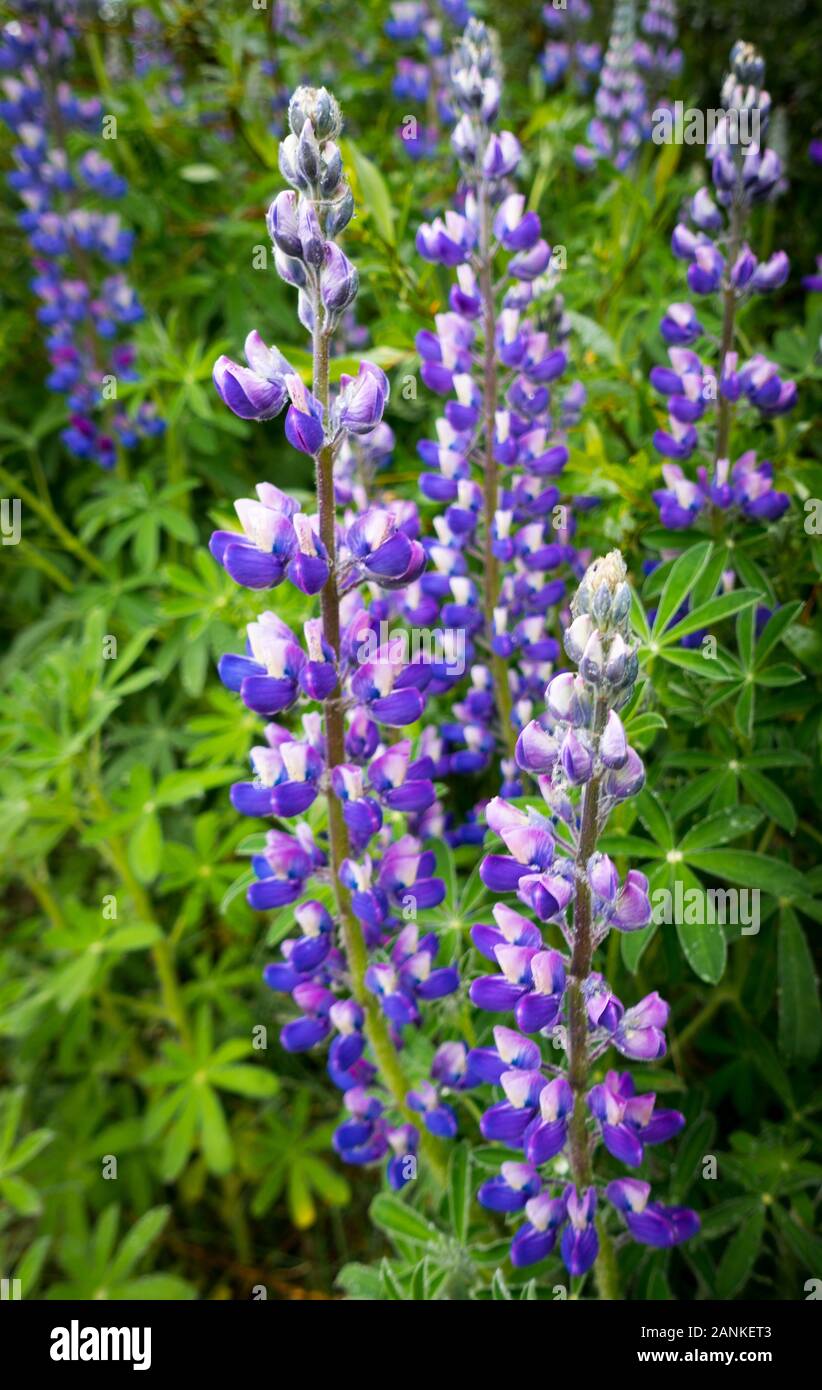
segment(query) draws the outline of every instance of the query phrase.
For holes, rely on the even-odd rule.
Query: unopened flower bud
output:
[[[299,172],[309,185],[314,186],[318,178],[320,167],[320,158],[319,147],[310,121],[306,121],[303,126],[299,137],[297,155],[297,168]]]
[[[564,645],[569,658],[574,662],[579,663],[593,629],[593,625],[588,613],[581,613],[564,632]]]
[[[595,686],[601,683],[603,675],[604,657],[601,635],[599,629],[594,628],[586,644],[580,663],[580,673],[584,679]]]

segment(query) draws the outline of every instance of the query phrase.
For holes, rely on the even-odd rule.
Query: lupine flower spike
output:
[[[710,341],[692,303],[671,304],[659,325],[668,349],[669,365],[653,368],[650,381],[667,403],[669,425],[656,431],[653,444],[666,460],[662,470],[665,486],[654,493],[663,525],[676,531],[707,522],[715,533],[724,515],[762,524],[778,520],[791,504],[788,495],[773,488],[773,465],[748,447],[734,457],[732,427],[735,413],[767,419],[790,411],[796,402],[796,383],[781,378],[776,364],[760,353],[740,361],[737,340],[738,309],[754,296],[778,290],[787,280],[790,265],[783,250],[760,262],[746,239],[752,208],[777,196],[783,171],[779,156],[764,145],[771,100],[763,88],[765,64],[753,46],[739,42],[731,50],[731,69],[722,88],[721,105],[726,113],[707,151],[711,164],[712,189],[702,186],[688,203],[687,218],[675,227],[672,238],[673,255],[687,263],[687,284],[693,295],[718,299],[723,327],[717,355],[712,361]],[[691,478],[683,466],[697,451],[708,457]]]
[[[615,551],[589,566],[573,600],[564,639],[567,656],[579,669],[554,675],[545,693],[546,712],[523,728],[515,751],[519,767],[537,777],[546,813],[516,808],[500,797],[488,804],[488,822],[503,844],[483,859],[479,874],[490,891],[518,897],[522,912],[500,902],[494,909],[495,924],[474,926],[473,944],[497,969],[471,983],[472,1002],[499,1017],[492,1048],[475,1049],[466,1059],[470,1078],[497,1086],[502,1096],[486,1109],[479,1126],[486,1140],[507,1145],[519,1154],[479,1189],[479,1202],[490,1209],[525,1217],[513,1238],[510,1258],[517,1267],[537,1263],[557,1248],[571,1276],[585,1275],[612,1238],[608,1209],[613,1207],[635,1241],[660,1248],[676,1244],[697,1232],[700,1220],[692,1211],[651,1200],[650,1183],[635,1175],[602,1184],[596,1173],[595,1155],[599,1145],[634,1174],[643,1167],[646,1147],[672,1138],[685,1124],[681,1113],[657,1107],[653,1093],[637,1092],[630,1072],[598,1069],[601,1079],[592,1083],[591,1071],[612,1049],[627,1060],[652,1061],[664,1056],[668,1006],[655,991],[627,1009],[593,965],[594,955],[612,929],[629,933],[649,925],[651,914],[647,878],[633,869],[621,880],[613,861],[597,845],[612,809],[642,789],[643,763],[629,742],[619,713],[630,699],[639,668],[629,621],[631,596],[621,555]],[[615,1297],[609,1258],[596,1265],[601,1296]]]
[[[117,449],[133,449],[143,439],[163,434],[164,424],[149,400],[130,416],[116,402],[116,385],[137,381],[135,348],[128,340],[129,331],[145,313],[123,270],[130,258],[134,236],[108,204],[123,198],[127,184],[95,146],[101,140],[102,105],[98,98],[77,98],[67,80],[77,35],[77,5],[46,0],[36,5],[19,0],[15,8],[21,16],[5,26],[0,37],[0,71],[3,75],[0,116],[18,140],[13,152],[17,168],[6,177],[24,206],[18,220],[29,240],[34,271],[31,286],[40,303],[36,316],[45,330],[50,369],[46,387],[66,398],[70,420],[60,436],[71,454],[109,469],[116,465]],[[75,157],[75,133],[87,147]]]
[[[266,218],[278,271],[297,290],[299,318],[312,339],[313,376],[310,388],[279,351],[252,330],[245,343],[245,366],[223,356],[214,366],[214,385],[225,404],[243,419],[266,422],[284,412],[288,442],[315,462],[318,513],[306,515],[295,500],[268,482],[258,484],[256,497],[235,503],[242,531],[218,531],[211,539],[212,554],[238,584],[263,591],[288,582],[319,599],[320,614],[307,620],[302,638],[269,610],[248,626],[246,651],[221,660],[220,677],[249,709],[267,719],[263,741],[251,751],[252,778],[231,788],[232,804],[242,814],[293,821],[293,830],[271,829],[252,863],[256,878],[247,895],[254,909],[291,909],[299,934],[284,941],[281,960],[265,969],[268,986],[291,996],[300,1014],[281,1031],[282,1046],[294,1052],[326,1045],[329,1077],[345,1094],[347,1117],[335,1133],[335,1149],[350,1162],[366,1165],[390,1156],[388,1179],[397,1186],[409,1178],[404,1160],[422,1143],[417,1116],[431,1137],[451,1129],[428,1079],[411,1089],[398,1054],[427,1004],[457,990],[455,968],[438,962],[438,938],[418,927],[417,914],[442,902],[446,889],[433,873],[434,857],[403,824],[404,817],[420,818],[434,802],[433,760],[390,732],[415,724],[425,707],[430,668],[408,660],[403,643],[378,637],[389,595],[401,605],[426,566],[414,507],[370,507],[340,524],[335,508],[335,460],[356,441],[369,441],[380,431],[390,385],[380,367],[363,360],[355,377],[343,374],[336,395],[328,389],[331,338],[357,295],[358,273],[336,240],[355,211],[339,148],[341,111],[329,91],[301,87],[289,104],[289,133],[280,145],[280,168],[290,188],[276,195]],[[319,799],[326,813],[316,834],[301,817]]]
[[[437,316],[434,331],[424,330],[417,337],[425,385],[447,399],[434,439],[423,440],[418,449],[427,467],[419,482],[424,496],[445,507],[426,546],[431,568],[421,579],[408,620],[464,633],[471,687],[427,745],[440,774],[481,771],[501,747],[505,791],[515,795],[519,776],[512,756],[516,738],[545,682],[560,648],[548,631],[547,616],[565,597],[564,569],[575,561],[568,508],[557,508],[560,496],[557,480],[569,457],[565,434],[578,420],[586,393],[578,382],[560,391],[558,383],[568,364],[564,345],[570,330],[540,221],[513,183],[522,152],[512,132],[495,129],[501,94],[501,71],[494,38],[482,23],[472,19],[454,52],[451,70],[453,100],[461,113],[451,140],[463,174],[462,206],[419,228],[416,245],[422,258],[455,270],[448,311]],[[443,692],[456,684],[463,673],[434,667],[431,690]]]

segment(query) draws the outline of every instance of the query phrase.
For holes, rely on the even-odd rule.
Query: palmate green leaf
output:
[[[816,1056],[822,1044],[822,1011],[820,1007],[819,990],[812,957],[802,928],[796,915],[790,908],[785,908],[780,917],[778,941],[779,1021],[779,1046],[784,1055],[792,1059],[810,1060]]]
[[[673,564],[661,594],[652,630],[652,639],[659,641],[671,619],[684,602],[709,560],[712,552],[712,546],[710,542],[693,545],[682,553]]]
[[[687,862],[694,868],[743,887],[772,893],[778,896],[794,897],[802,896],[804,889],[803,877],[790,864],[750,851],[723,848],[712,850],[707,849],[689,853]]]
[[[682,638],[730,617],[744,609],[751,609],[760,601],[760,595],[754,590],[739,589],[713,598],[694,610],[673,627],[664,632],[659,638],[660,643],[667,645],[681,641]]]
[[[724,1251],[717,1270],[716,1289],[718,1297],[724,1300],[733,1298],[746,1284],[758,1257],[765,1228],[765,1211],[761,1205],[754,1208],[729,1242]]]

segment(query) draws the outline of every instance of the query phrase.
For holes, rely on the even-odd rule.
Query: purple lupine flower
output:
[[[547,712],[523,728],[516,754],[527,770],[547,769],[537,780],[548,814],[493,799],[485,817],[511,854],[488,853],[479,871],[491,892],[516,893],[538,922],[500,903],[494,910],[496,925],[475,924],[471,937],[479,953],[498,966],[498,974],[479,976],[470,986],[471,1001],[486,1011],[512,1015],[517,1028],[494,1027],[494,1047],[475,1048],[468,1056],[474,1084],[498,1087],[505,1098],[491,1101],[479,1124],[484,1139],[507,1146],[523,1155],[481,1186],[480,1203],[501,1212],[524,1210],[527,1221],[514,1235],[510,1259],[519,1267],[539,1262],[558,1245],[567,1270],[582,1278],[597,1260],[600,1239],[595,1221],[601,1191],[591,1179],[591,1156],[600,1142],[614,1158],[633,1169],[643,1162],[646,1146],[672,1139],[685,1123],[679,1111],[657,1109],[653,1093],[638,1093],[630,1074],[608,1071],[603,1082],[581,1088],[591,1065],[612,1047],[624,1056],[644,1061],[663,1057],[669,1008],[655,991],[627,1010],[592,964],[593,953],[612,929],[634,931],[650,922],[649,882],[638,870],[629,870],[623,883],[610,856],[589,844],[601,831],[613,806],[638,790],[644,777],[640,758],[629,745],[618,712],[629,700],[639,669],[630,624],[631,596],[622,559],[616,551],[588,567],[572,603],[565,633],[565,652],[580,668],[553,676],[546,691]],[[648,1203],[650,1187],[627,1178],[604,1189],[611,1202],[625,1212],[629,1231],[640,1243],[670,1245],[696,1232],[700,1222],[693,1212]],[[538,921],[556,924],[569,952],[547,948]],[[591,1119],[581,1134],[569,1121],[583,1102]],[[558,1067],[555,1058],[565,1052],[568,1065]],[[562,837],[555,832],[556,821],[565,823]],[[544,1055],[542,1038],[553,1043]]]

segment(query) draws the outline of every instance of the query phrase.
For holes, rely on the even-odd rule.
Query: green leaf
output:
[[[170,1206],[160,1206],[148,1211],[136,1221],[123,1240],[111,1265],[109,1275],[111,1281],[118,1281],[130,1275],[139,1261],[159,1235],[166,1223],[170,1214]]]
[[[712,658],[703,651],[698,652],[690,649],[663,646],[658,654],[666,662],[705,679],[719,683],[734,680],[734,673],[728,669],[719,656]]]
[[[183,1279],[173,1275],[160,1273],[145,1275],[119,1285],[110,1295],[112,1300],[175,1301],[193,1300],[196,1296],[194,1288]]]
[[[381,1293],[380,1271],[372,1266],[353,1262],[343,1266],[335,1280],[335,1284],[343,1290],[351,1299],[358,1300],[379,1301]]]
[[[14,1271],[14,1277],[20,1280],[22,1297],[30,1299],[39,1282],[41,1272],[51,1245],[51,1236],[45,1235],[35,1240],[19,1260]]]
[[[582,350],[591,352],[598,357],[615,364],[619,359],[619,353],[615,341],[596,320],[569,308],[566,313]]]
[[[352,161],[360,193],[359,206],[362,213],[366,216],[371,215],[382,238],[390,246],[395,246],[395,234],[393,209],[387,184],[378,168],[359,148],[351,138],[342,141],[343,155]]]
[[[674,837],[673,828],[666,810],[659,798],[646,787],[639,795],[636,800],[636,808],[640,819],[659,847],[666,851],[672,849],[674,845]]]
[[[453,1147],[449,1158],[448,1179],[448,1203],[451,1228],[461,1245],[466,1244],[472,1196],[471,1187],[471,1155],[469,1146],[464,1140]]]
[[[778,960],[779,1042],[780,1049],[788,1058],[809,1060],[815,1057],[822,1044],[822,1013],[813,960],[804,933],[796,915],[791,909],[785,908],[780,917],[778,941]]]
[[[762,1206],[758,1206],[749,1215],[744,1223],[728,1243],[718,1266],[716,1282],[716,1293],[721,1300],[732,1299],[745,1285],[752,1271],[759,1253],[765,1228],[765,1214]]]
[[[380,1275],[384,1296],[391,1301],[405,1301],[405,1293],[388,1259],[383,1259],[380,1266]]]
[[[721,1202],[707,1211],[700,1213],[701,1221],[700,1238],[707,1241],[738,1232],[758,1205],[748,1197],[740,1197]]]
[[[740,769],[739,775],[743,786],[752,800],[756,802],[769,817],[791,834],[796,830],[797,818],[793,805],[785,793],[771,780],[758,771],[743,764]]]
[[[756,646],[755,661],[757,668],[761,667],[767,657],[780,640],[784,640],[789,628],[803,608],[802,602],[797,601],[785,605],[774,612],[768,620]]]
[[[693,611],[673,627],[664,632],[659,640],[665,643],[678,642],[684,637],[729,617],[743,610],[752,608],[760,599],[760,595],[754,590],[740,589],[716,596]]]
[[[704,1114],[686,1127],[674,1161],[674,1179],[671,1193],[679,1203],[683,1200],[697,1178],[701,1175],[703,1159],[710,1152],[716,1131],[716,1121],[713,1115]]]
[[[162,934],[157,926],[149,923],[136,923],[132,926],[120,928],[105,938],[103,944],[107,952],[122,953],[149,948],[162,938]]]
[[[250,1065],[221,1067],[209,1070],[209,1081],[218,1088],[250,1098],[268,1098],[278,1091],[278,1081],[274,1074],[265,1070],[261,1067]]]
[[[747,681],[742,688],[735,706],[734,717],[736,727],[743,736],[748,739],[752,737],[754,726],[756,689],[753,681]]]
[[[717,984],[724,972],[727,956],[727,945],[723,927],[716,921],[688,921],[689,911],[687,896],[689,892],[695,892],[699,910],[694,915],[698,918],[707,916],[705,909],[707,901],[705,891],[698,879],[683,863],[676,867],[672,880],[672,890],[675,891],[677,881],[683,884],[683,912],[676,925],[678,939],[690,967],[699,978],[711,984]]]
[[[198,1088],[197,1096],[203,1140],[203,1152],[209,1171],[217,1175],[221,1175],[229,1171],[233,1158],[233,1148],[224,1113],[218,1098],[209,1085],[203,1085]]]
[[[685,600],[708,562],[712,551],[711,542],[706,542],[694,545],[679,556],[673,565],[663,588],[652,630],[652,637],[658,640],[673,616]]]
[[[161,1175],[166,1182],[174,1182],[185,1166],[193,1148],[198,1116],[196,1095],[189,1094],[182,1110],[167,1134],[163,1147],[161,1162]]]
[[[788,1248],[799,1262],[804,1274],[819,1278],[818,1272],[822,1265],[822,1239],[796,1222],[779,1203],[774,1203],[770,1209]]]
[[[128,861],[135,875],[142,884],[150,883],[158,874],[161,866],[163,842],[162,830],[159,817],[152,811],[140,819],[131,834],[128,845]]]
[[[440,1242],[440,1232],[415,1210],[397,1197],[386,1194],[379,1194],[371,1203],[369,1210],[372,1221],[387,1234],[399,1240],[427,1245]]]
[[[748,888],[772,893],[778,896],[803,896],[805,889],[801,874],[789,864],[755,852],[732,849],[717,849],[688,854],[688,861],[691,866],[717,877]]]
[[[753,830],[762,821],[762,813],[750,807],[738,806],[714,814],[707,817],[686,833],[678,847],[686,857],[690,859],[690,851],[715,847],[726,843]]]
[[[26,1216],[36,1215],[41,1209],[41,1201],[36,1189],[25,1179],[15,1176],[0,1177],[0,1193],[7,1203],[21,1215]]]

